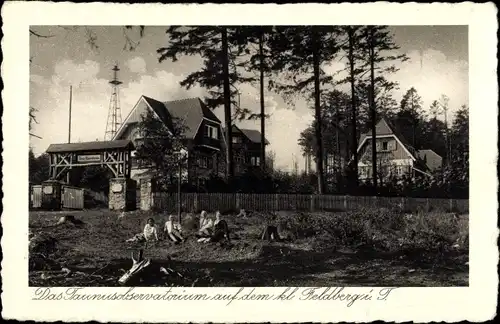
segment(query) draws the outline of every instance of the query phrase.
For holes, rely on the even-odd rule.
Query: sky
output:
[[[42,139],[32,137],[30,143],[36,155],[43,153],[51,143],[67,143],[68,132],[70,84],[73,88],[71,142],[103,140],[111,94],[109,81],[112,76],[111,68],[117,63],[120,67],[119,78],[123,83],[120,89],[120,103],[122,119],[124,119],[142,95],[165,101],[205,96],[205,90],[196,86],[187,91],[178,84],[185,76],[201,67],[201,58],[196,56],[181,57],[175,62],[168,61],[158,62],[157,49],[168,44],[168,38],[165,32],[167,27],[146,27],[144,37],[140,38],[136,29],[127,32],[127,36],[134,41],[140,40],[134,51],[124,49],[126,38],[122,27],[78,27],[32,26],[31,30],[48,38],[30,36],[30,105],[37,109],[37,122],[31,131]],[[394,26],[390,28],[395,43],[400,47],[399,52],[407,55],[411,59],[398,65],[399,71],[391,75],[390,79],[399,83],[399,89],[393,91],[393,97],[399,102],[402,96],[409,88],[414,87],[422,98],[424,108],[428,108],[433,100],[438,100],[442,93],[448,95],[451,114],[464,104],[468,105],[468,26]],[[297,141],[301,133],[313,120],[311,105],[304,100],[297,100],[293,106],[288,105],[277,93],[267,93],[265,103],[270,117],[266,122],[266,137],[270,143],[268,150],[275,152],[276,166],[287,171],[292,170],[294,160],[298,161],[299,169],[304,169],[304,159]],[[259,108],[259,89],[251,85],[244,85],[239,88],[241,95],[241,105],[257,112]],[[322,67],[326,72],[333,73],[345,67],[343,62],[335,61]],[[243,128],[260,129],[260,121],[235,122]],[[213,112],[224,122],[222,107]],[[86,43],[89,38],[94,38],[97,49]]]

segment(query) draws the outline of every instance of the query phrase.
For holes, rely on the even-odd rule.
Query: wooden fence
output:
[[[52,191],[49,193],[44,193],[43,185],[32,185],[30,189],[31,190],[30,199],[30,208],[41,208],[58,209],[62,208],[67,209],[84,209],[84,194],[85,190],[81,188],[66,185],[62,185],[61,188],[60,194],[54,196]]]
[[[71,209],[84,209],[84,189],[75,187],[71,187],[63,184],[61,192],[61,202],[62,208]]]
[[[183,210],[190,211],[208,210],[207,211],[221,210],[221,211],[242,209],[263,211],[276,210],[322,210],[326,211],[358,209],[364,207],[390,208],[397,207],[407,211],[414,211],[419,209],[453,211],[464,213],[468,213],[469,209],[468,199],[444,199],[397,197],[376,197],[333,195],[276,194],[251,194],[229,193],[183,193],[181,199]],[[173,193],[156,192],[152,194],[152,208],[162,210],[175,211],[177,207],[177,195]]]
[[[40,185],[32,185],[31,188],[31,195],[30,200],[32,209],[33,208],[41,208],[42,206],[42,186]]]

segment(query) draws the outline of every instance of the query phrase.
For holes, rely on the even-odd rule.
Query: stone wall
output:
[[[139,180],[140,190],[140,210],[142,210],[147,211],[151,209],[152,201],[152,179],[150,178],[143,178]]]
[[[110,178],[109,195],[109,210],[115,210],[122,211],[131,210],[135,209],[136,201],[136,183],[133,179],[119,178]]]

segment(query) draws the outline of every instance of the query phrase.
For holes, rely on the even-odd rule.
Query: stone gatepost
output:
[[[129,178],[111,178],[109,181],[109,210],[127,211],[136,209],[136,188],[137,186],[135,181]]]
[[[140,209],[144,211],[148,211],[151,209],[152,205],[152,197],[153,179],[150,177],[144,177],[139,180],[140,184]]]
[[[60,181],[49,180],[42,183],[42,193],[41,208],[47,210],[61,210],[62,205],[61,200],[61,189],[62,185]]]

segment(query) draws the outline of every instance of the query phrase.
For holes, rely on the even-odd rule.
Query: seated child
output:
[[[158,241],[158,234],[157,227],[153,218],[149,218],[147,223],[144,228],[143,233],[143,235],[146,241]]]
[[[181,232],[180,224],[177,223],[173,221],[174,217],[173,215],[170,215],[168,221],[166,221],[164,228],[164,234],[173,241],[177,243],[179,242],[183,242],[184,238],[182,237]]]
[[[196,233],[196,237],[201,238],[207,238],[211,236],[213,229],[213,221],[207,216],[207,212],[206,211],[202,211],[200,215],[200,225],[197,235]]]

